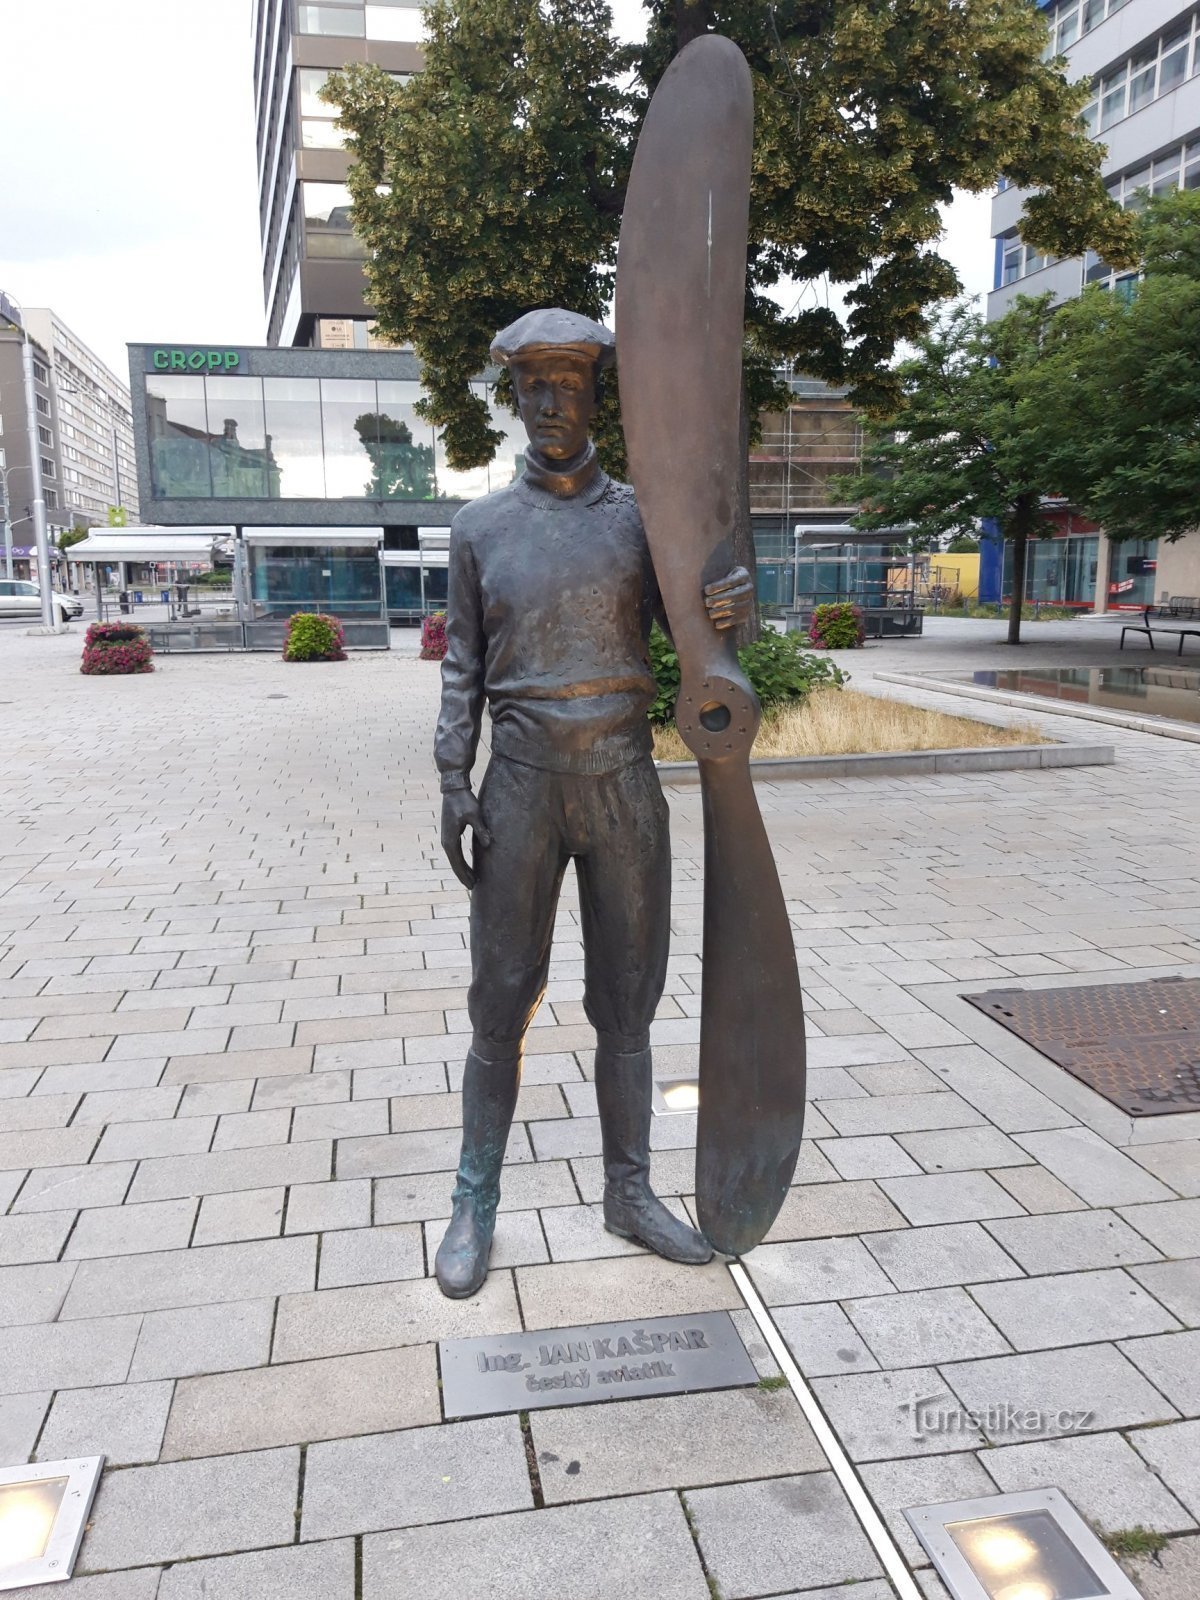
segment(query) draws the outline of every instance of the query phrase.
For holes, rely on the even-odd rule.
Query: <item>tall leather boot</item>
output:
[[[617,1236],[634,1240],[668,1260],[699,1265],[711,1259],[713,1249],[701,1234],[676,1218],[653,1193],[649,1185],[649,1138],[652,1110],[651,1052],[648,1048],[622,1052],[613,1041],[600,1037],[596,1054],[595,1083],[601,1124],[606,1182],[603,1203],[605,1228]]]
[[[436,1254],[435,1271],[440,1290],[450,1298],[467,1298],[474,1294],[486,1279],[499,1195],[499,1180],[521,1076],[521,1055],[499,1060],[486,1060],[473,1048],[467,1055],[462,1088],[462,1148],[453,1197],[452,1218]]]

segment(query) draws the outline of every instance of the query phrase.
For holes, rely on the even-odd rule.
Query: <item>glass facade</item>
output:
[[[1026,601],[1091,609],[1095,602],[1099,541],[1096,535],[1073,536],[1031,541],[1027,549],[1025,596]],[[1011,595],[1012,577],[1012,544],[1006,542],[1002,583],[1004,596]]]
[[[377,617],[381,614],[383,583],[378,550],[374,545],[339,546],[334,541],[327,545],[249,544],[248,548],[251,595],[258,615],[285,616],[315,607],[341,617]]]
[[[507,485],[519,471],[524,442],[519,423],[505,412],[492,412],[493,423],[506,437],[491,464],[466,472],[450,469],[441,437],[415,410],[423,394],[418,382],[347,378],[237,376],[154,372],[146,376],[150,470],[154,497],[170,499],[330,499],[423,501],[476,497]],[[475,392],[486,399],[485,385],[475,384]]]

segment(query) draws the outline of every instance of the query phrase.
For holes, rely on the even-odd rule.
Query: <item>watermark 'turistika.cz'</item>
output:
[[[1091,1424],[1095,1412],[1088,1410],[1047,1410],[1004,1402],[993,1403],[981,1408],[966,1408],[954,1402],[950,1396],[943,1393],[923,1397],[915,1395],[900,1404],[900,1410],[908,1414],[911,1435],[915,1440],[930,1435],[961,1434],[983,1432],[990,1438],[1006,1435],[1059,1435],[1082,1430]]]

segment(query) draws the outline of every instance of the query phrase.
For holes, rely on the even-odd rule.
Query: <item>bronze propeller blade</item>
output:
[[[681,667],[681,689],[676,709],[679,732],[699,761],[706,834],[697,1191],[699,1224],[717,1249],[736,1256],[759,1244],[779,1211],[798,1157],[804,1113],[804,1021],[790,923],[750,774],[749,753],[761,714],[757,698],[739,666],[732,638],[715,630],[705,610],[701,586],[725,576],[734,563],[730,541],[739,464],[739,419],[753,113],[750,71],[737,45],[715,34],[691,42],[672,62],[653,96],[637,147],[625,204],[618,257],[616,305],[623,419],[632,478]]]

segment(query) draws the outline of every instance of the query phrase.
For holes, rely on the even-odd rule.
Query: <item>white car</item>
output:
[[[41,616],[41,593],[38,585],[31,581],[0,578],[0,617],[23,617],[29,620],[39,620]],[[53,604],[57,607],[64,622],[83,616],[83,604],[77,597],[52,589]]]

